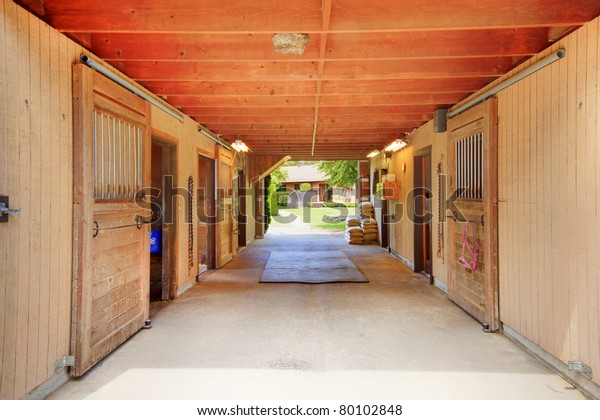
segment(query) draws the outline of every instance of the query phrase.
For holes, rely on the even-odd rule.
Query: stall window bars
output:
[[[458,198],[483,200],[484,194],[484,133],[480,132],[466,137],[457,141],[455,145],[456,163],[456,185],[458,192]]]
[[[94,166],[94,197],[98,199],[134,199],[142,187],[142,162],[143,132],[141,128],[101,110],[94,110],[94,133],[93,144]]]

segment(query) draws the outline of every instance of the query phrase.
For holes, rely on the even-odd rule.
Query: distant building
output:
[[[334,187],[336,186],[329,186],[328,181],[330,176],[318,170],[318,165],[286,166],[281,168],[287,172],[287,176],[282,185],[281,190],[288,191],[301,190],[300,186],[304,183],[309,183],[316,194],[312,201],[316,201],[354,202],[354,198],[353,189]]]

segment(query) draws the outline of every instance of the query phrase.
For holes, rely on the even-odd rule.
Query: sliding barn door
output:
[[[142,327],[149,314],[149,225],[143,222],[150,217],[141,206],[142,188],[149,185],[150,140],[149,119],[149,107],[146,102],[83,65],[76,65],[74,69],[74,298],[74,320],[72,346],[75,359],[74,376],[81,375]]]
[[[491,330],[499,329],[498,302],[497,244],[497,121],[496,100],[492,98],[450,120],[448,124],[449,138],[449,170],[450,192],[455,191],[455,195],[449,200],[448,207],[453,215],[449,220],[450,243],[449,286],[449,298]]]
[[[233,157],[231,152],[217,145],[216,155],[217,175],[217,224],[216,228],[217,248],[216,262],[217,268],[221,268],[233,259],[233,208],[232,175]]]

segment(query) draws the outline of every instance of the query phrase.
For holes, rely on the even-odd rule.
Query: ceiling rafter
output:
[[[229,142],[242,135],[254,154],[291,155],[301,159],[362,158],[373,149],[380,149],[399,133],[409,132],[431,120],[435,109],[449,107],[482,88],[577,27],[600,15],[600,2],[596,0],[495,0],[492,8],[488,3],[469,0],[403,0],[401,6],[388,0],[242,0],[230,1],[146,0],[27,0],[45,6],[43,19],[119,70]],[[277,33],[308,34],[310,38],[303,55],[280,54],[273,51],[272,35]]]
[[[328,33],[330,23],[332,6],[332,0],[322,0],[322,26],[323,32],[320,37],[319,59],[318,64],[318,76],[315,99],[315,108],[314,125],[312,141],[311,155],[314,155],[316,136],[318,126],[319,114],[319,109],[323,78],[324,74],[324,66],[325,64],[324,59],[326,54]]]

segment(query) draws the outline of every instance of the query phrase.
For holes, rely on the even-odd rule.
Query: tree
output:
[[[323,161],[319,163],[318,168],[323,173],[327,174],[331,177],[328,182],[330,186],[333,186],[345,188],[350,188],[356,184],[358,177],[358,166],[357,161],[353,160],[350,161],[347,160],[343,161]]]
[[[271,184],[275,186],[275,189],[278,189],[283,183],[288,176],[288,172],[280,167],[271,172],[270,177],[271,175]]]
[[[287,161],[281,166],[306,166],[311,165],[318,164],[322,161]]]
[[[278,213],[278,195],[277,191],[287,177],[288,175],[287,171],[280,168],[278,168],[271,173],[268,178],[267,195],[267,199],[266,203],[268,218],[270,223],[270,216],[276,216]]]

